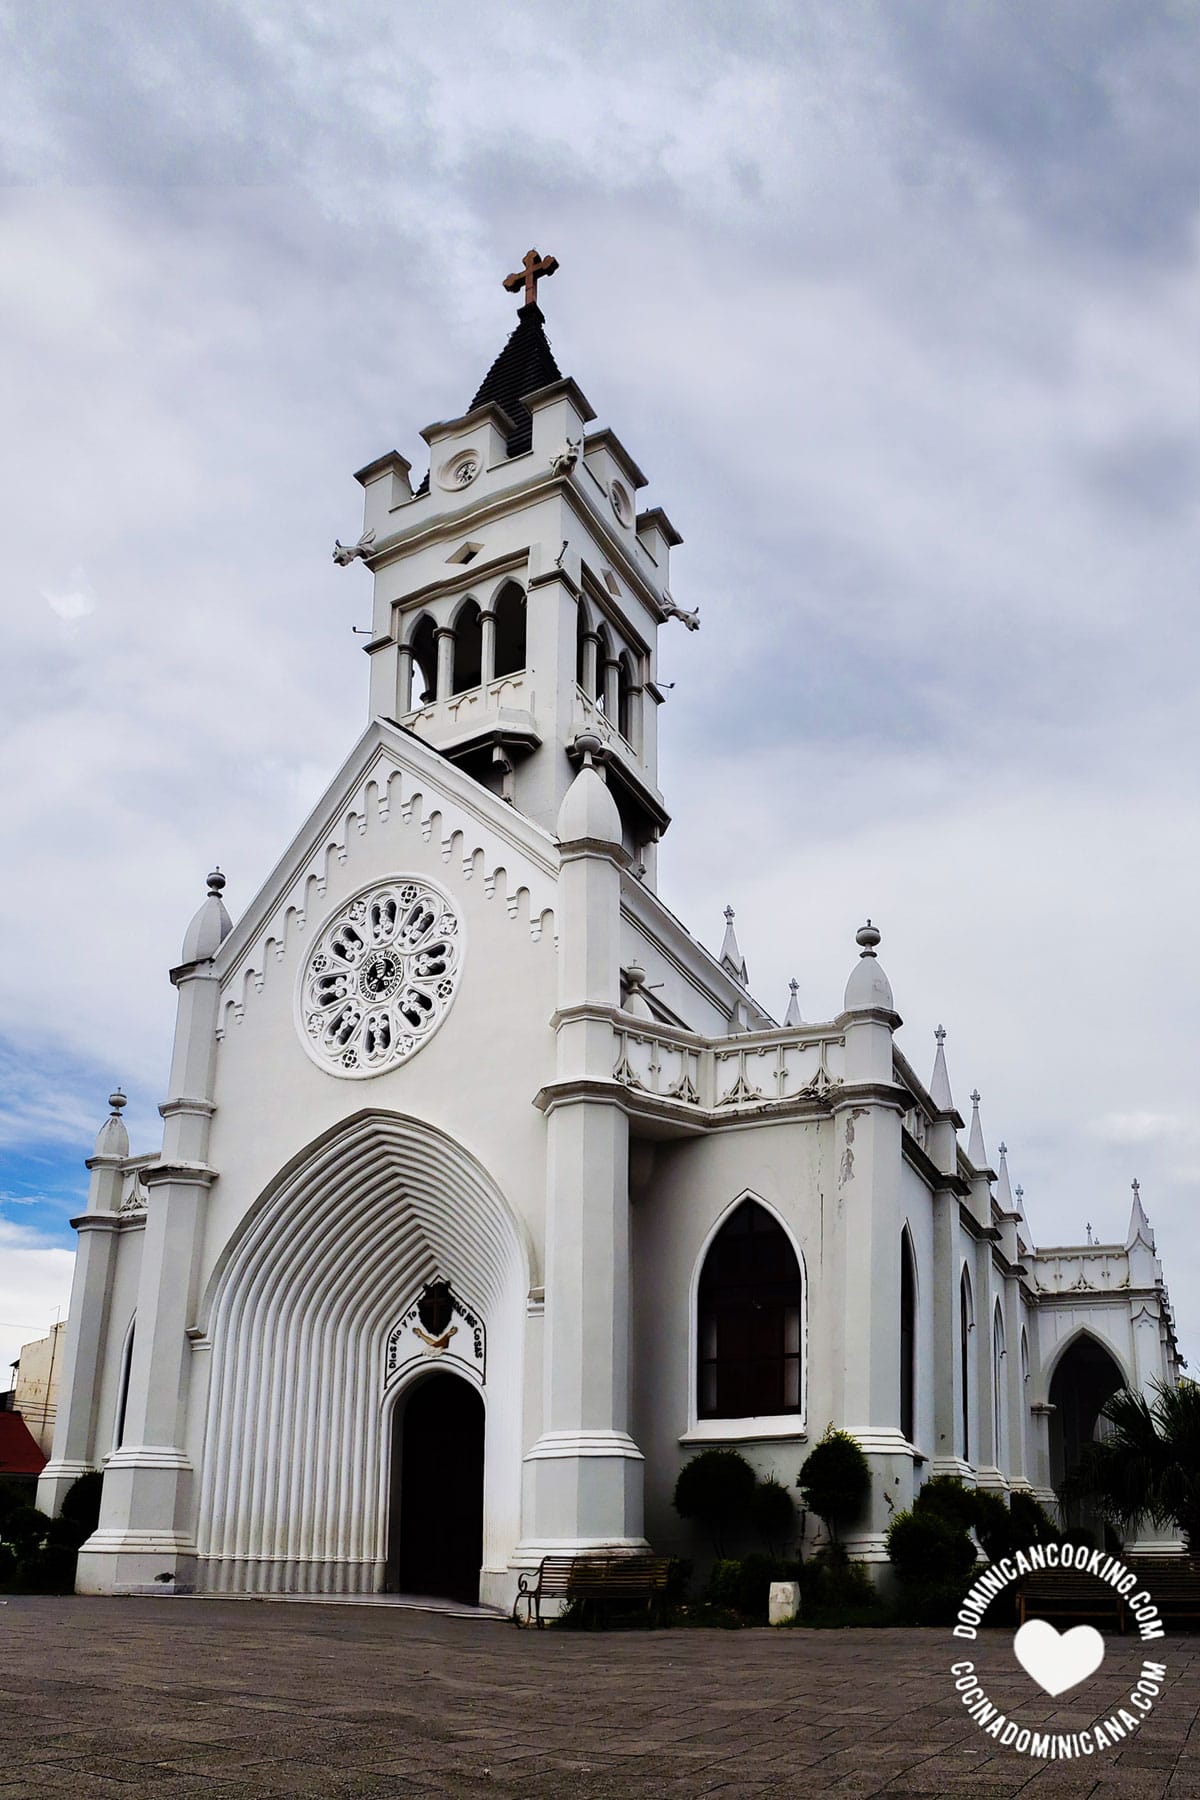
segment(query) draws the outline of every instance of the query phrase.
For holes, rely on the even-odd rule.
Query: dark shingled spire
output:
[[[470,410],[490,401],[498,403],[513,422],[515,428],[507,443],[507,454],[512,457],[530,449],[532,444],[532,417],[522,402],[522,398],[562,378],[544,332],[544,317],[537,304],[525,304],[518,309],[518,323],[472,400]]]

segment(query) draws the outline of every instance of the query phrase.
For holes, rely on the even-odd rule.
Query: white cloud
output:
[[[7,427],[0,467],[6,550],[0,704],[7,768],[0,818],[11,864],[0,890],[0,1031],[9,1043],[0,1138],[43,1137],[89,1149],[113,1081],[126,1083],[135,1145],[153,1143],[174,1013],[167,972],[215,860],[237,913],[365,722],[365,577],[331,566],[332,539],[358,536],[354,469],[393,443],[418,459],[420,426],[464,406],[511,322],[498,282],[531,241],[561,258],[544,298],[556,353],[641,463],[685,537],[672,587],[705,628],[663,632],[662,786],[676,819],[663,850],[664,897],[715,947],[730,898],[758,992],[781,1011],[794,972],[808,1013],[836,1011],[862,915],[879,919],[909,1053],[922,1069],[942,1017],[958,1093],[980,1084],[989,1143],[1006,1136],[1036,1234],[1121,1236],[1137,1173],[1193,1356],[1200,1355],[1195,1143],[1167,1121],[1188,1116],[1198,978],[1181,933],[1197,914],[1196,477],[1194,108],[1179,77],[1187,31],[1171,7],[1046,9],[741,7],[641,8],[636,56],[619,14],[531,3],[503,12],[419,7],[420,31],[387,8],[197,7],[167,9],[54,9],[24,30],[3,148],[18,187],[5,189],[0,321]]]
[[[58,1317],[67,1317],[74,1254],[54,1244],[39,1232],[0,1218],[0,1389],[9,1387],[10,1366],[23,1344],[46,1335]]]

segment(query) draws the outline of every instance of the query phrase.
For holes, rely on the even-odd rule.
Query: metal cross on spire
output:
[[[537,283],[542,278],[552,276],[559,266],[556,258],[552,256],[542,257],[534,247],[525,254],[521,271],[510,274],[502,282],[506,292],[515,293],[524,288],[524,305],[537,304]]]

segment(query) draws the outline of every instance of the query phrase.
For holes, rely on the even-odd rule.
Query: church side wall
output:
[[[934,1317],[935,1297],[933,1198],[925,1181],[907,1162],[902,1165],[899,1229],[907,1228],[911,1237],[916,1267],[916,1325],[914,1414],[914,1446],[928,1459],[939,1453],[935,1423],[935,1396],[937,1385],[950,1373],[936,1366]],[[899,1346],[899,1322],[897,1318],[897,1355]]]
[[[145,1228],[123,1226],[118,1233],[107,1319],[107,1328],[96,1405],[94,1446],[97,1466],[102,1466],[115,1447],[115,1432],[122,1385],[124,1352],[129,1325],[135,1314]]]
[[[670,1499],[681,1466],[710,1442],[732,1442],[763,1476],[774,1474],[791,1490],[810,1441],[822,1432],[829,1416],[828,1345],[842,1340],[823,1251],[830,1232],[834,1189],[834,1129],[827,1119],[727,1130],[700,1140],[658,1145],[648,1180],[634,1195],[632,1237],[634,1318],[633,1435],[646,1456],[646,1534],[656,1551],[708,1561],[712,1547],[674,1512]],[[710,1422],[699,1432],[695,1428],[694,1293],[702,1252],[727,1211],[749,1195],[779,1215],[801,1254],[805,1277],[807,1348],[806,1434],[757,1441],[740,1421]]]

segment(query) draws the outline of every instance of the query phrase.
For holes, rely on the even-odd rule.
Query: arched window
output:
[[[576,682],[585,692],[589,692],[588,675],[588,640],[589,624],[584,604],[580,601],[577,605],[576,628]]]
[[[119,1449],[123,1443],[131,1375],[136,1319],[130,1322],[122,1352],[113,1443],[114,1450]]]
[[[1000,1304],[998,1299],[994,1307],[992,1356],[993,1362],[993,1394],[994,1464],[1001,1469],[1006,1468],[1008,1459],[1005,1426],[1005,1374],[1006,1344],[1003,1320]]]
[[[413,691],[410,704],[412,710],[432,703],[436,699],[437,676],[437,647],[436,630],[431,616],[425,615],[420,621],[411,639],[414,670]]]
[[[910,1234],[906,1225],[901,1234],[900,1264],[900,1430],[909,1443],[915,1442],[916,1357],[916,1292],[915,1261]]]
[[[607,628],[602,626],[599,632],[597,654],[594,698],[600,710],[606,711],[606,673],[607,667],[612,658],[612,642]]]
[[[973,1328],[973,1307],[969,1277],[964,1266],[960,1284],[960,1373],[961,1395],[961,1442],[960,1453],[964,1461],[970,1462],[970,1432],[971,1428],[970,1389],[970,1334]]]
[[[502,591],[495,602],[495,678],[519,672],[526,667],[527,646],[526,641],[526,595],[516,583],[509,583]]]
[[[618,711],[617,726],[619,732],[627,741],[632,743],[632,710],[631,689],[633,685],[631,659],[628,652],[623,652],[618,660],[617,679]]]
[[[479,686],[482,678],[482,634],[479,605],[473,600],[463,606],[456,617],[453,665],[452,692],[457,694]]]
[[[801,1406],[801,1331],[802,1279],[797,1256],[782,1226],[760,1204],[746,1199],[720,1229],[709,1248],[701,1271],[698,1299],[697,1411],[700,1418],[740,1418],[800,1412]]]

